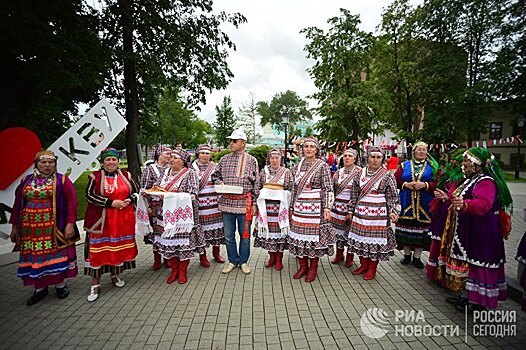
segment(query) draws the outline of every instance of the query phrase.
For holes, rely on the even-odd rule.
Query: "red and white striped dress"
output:
[[[347,245],[347,241],[349,226],[349,222],[345,220],[348,213],[348,204],[351,198],[352,178],[356,172],[360,172],[361,168],[355,165],[354,168],[350,169],[343,168],[338,170],[335,174],[333,178],[334,191],[335,195],[335,200],[331,210],[331,222],[336,234],[337,246],[338,249],[342,249]]]
[[[395,178],[391,173],[382,168],[370,175],[366,166],[359,172],[355,174],[352,181],[351,200],[349,203],[349,212],[353,214],[347,242],[350,252],[373,260],[388,261],[390,256],[394,255],[394,250],[396,243],[394,234],[389,216],[392,213],[398,214],[399,210],[399,200]],[[368,185],[369,181],[373,181],[372,186],[366,193],[362,193],[363,188]]]
[[[217,246],[225,243],[225,238],[223,224],[222,214],[219,210],[219,194],[214,191],[214,184],[212,180],[212,175],[215,171],[216,167],[215,163],[211,161],[206,164],[196,161],[191,165],[197,174],[199,185],[198,199],[199,213],[199,220],[205,235],[205,238],[208,244],[213,246]]]

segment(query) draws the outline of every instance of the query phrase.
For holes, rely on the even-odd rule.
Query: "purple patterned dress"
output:
[[[27,176],[17,188],[15,202],[10,220],[11,224],[18,225],[19,235],[15,249],[20,251],[18,270],[17,274],[22,280],[24,285],[32,285],[37,289],[64,282],[65,278],[72,278],[78,274],[75,241],[63,242],[57,231],[63,232],[67,223],[76,224],[77,201],[74,187],[70,179],[60,173],[50,177],[44,177],[32,175]],[[74,229],[78,235],[78,231],[75,224]]]
[[[526,231],[519,244],[517,254],[515,258],[519,263],[522,272],[521,276],[518,276],[519,280],[520,283],[524,290],[523,295],[522,310],[526,312],[526,268],[525,270],[526,264]]]
[[[498,189],[493,179],[485,174],[480,174],[467,179],[460,196],[464,199],[465,206],[458,211],[456,229],[451,248],[451,257],[469,263],[469,270],[466,285],[469,301],[490,308],[497,308],[497,301],[507,299],[507,291],[504,268],[505,258],[504,243],[499,216],[501,206],[498,196]]]

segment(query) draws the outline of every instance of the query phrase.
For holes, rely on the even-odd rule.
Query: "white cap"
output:
[[[243,130],[239,129],[235,130],[234,130],[231,135],[226,138],[231,139],[238,139],[242,140],[247,141],[247,137],[245,132]]]

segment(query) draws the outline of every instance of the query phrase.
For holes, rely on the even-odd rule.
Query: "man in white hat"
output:
[[[250,236],[249,232],[252,218],[257,212],[256,200],[259,195],[259,173],[257,159],[245,152],[247,136],[243,130],[234,130],[229,137],[230,141],[229,145],[232,152],[222,157],[217,165],[216,171],[212,176],[214,183],[224,185],[242,187],[241,194],[223,193],[219,200],[219,210],[222,212],[227,251],[229,263],[223,268],[222,273],[230,273],[235,267],[240,266],[244,274],[250,274],[250,268],[247,263],[250,255]],[[240,236],[239,252],[235,235],[236,229]]]

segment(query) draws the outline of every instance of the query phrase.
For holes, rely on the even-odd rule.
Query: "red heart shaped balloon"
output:
[[[42,149],[41,143],[39,139],[30,129],[19,127],[5,129],[0,132],[0,150],[2,150],[2,160],[0,163],[0,190],[4,190],[8,187],[25,171],[30,167],[34,160],[35,154]]]

